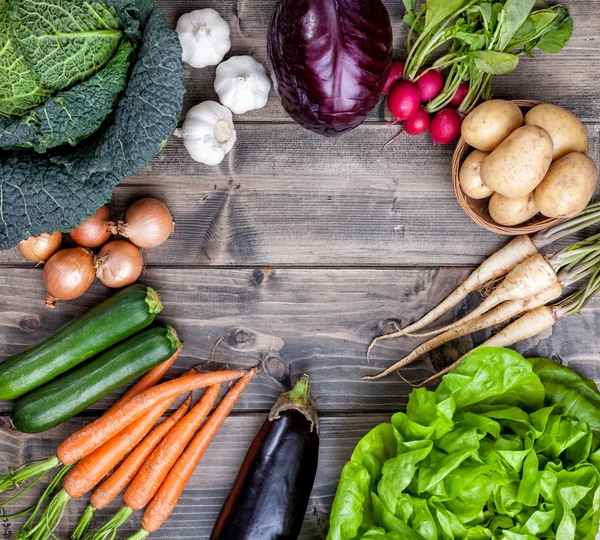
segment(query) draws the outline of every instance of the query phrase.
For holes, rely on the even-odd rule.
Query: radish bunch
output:
[[[449,106],[441,110],[431,118],[430,114],[424,105],[437,97],[444,87],[444,78],[440,72],[433,69],[421,70],[414,82],[402,79],[405,65],[401,62],[394,62],[392,66],[388,79],[384,87],[384,92],[387,96],[387,105],[394,118],[393,124],[403,122],[403,130],[412,136],[420,135],[429,129],[430,136],[435,144],[449,144],[459,139],[462,119],[456,108],[464,98],[468,90],[468,84],[459,89]]]

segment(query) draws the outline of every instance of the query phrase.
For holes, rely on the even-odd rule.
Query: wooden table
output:
[[[145,252],[148,267],[143,282],[159,289],[165,305],[161,321],[175,325],[187,345],[172,376],[206,359],[219,336],[226,335],[216,354],[216,363],[247,367],[263,359],[267,369],[251,384],[205,456],[174,515],[154,538],[206,539],[248,447],[276,397],[303,373],[309,373],[322,428],[320,466],[302,535],[304,539],[324,538],[339,474],[357,441],[371,428],[404,407],[410,388],[395,376],[376,382],[360,382],[360,377],[383,368],[415,346],[410,340],[390,341],[377,349],[371,366],[365,362],[366,347],[371,337],[391,330],[391,321],[406,323],[428,310],[457,285],[466,272],[507,241],[474,225],[456,203],[450,176],[451,147],[433,147],[428,137],[402,137],[384,149],[397,128],[384,126],[385,105],[381,103],[362,126],[338,139],[321,138],[292,123],[272,92],[267,107],[235,119],[239,142],[221,165],[210,169],[191,160],[180,141],[171,137],[164,151],[145,168],[115,189],[111,206],[116,216],[136,197],[160,197],[171,209],[177,224],[175,235],[160,248]],[[565,106],[584,120],[591,142],[590,156],[600,163],[600,23],[597,0],[569,0],[576,30],[568,46],[557,57],[539,52],[535,60],[524,58],[516,72],[497,78],[495,92],[497,97],[537,99]],[[50,312],[43,305],[42,269],[26,264],[15,249],[0,255],[0,358],[28,348],[109,294],[106,288],[95,284],[89,293]],[[600,302],[595,302],[581,316],[559,321],[552,335],[522,343],[518,350],[528,355],[545,355],[600,380]],[[234,54],[249,54],[266,64],[265,37],[275,0],[158,0],[172,26],[185,11],[214,6],[231,24]],[[10,429],[10,403],[0,403],[0,460],[3,467],[51,455],[64,437],[106,408],[114,396],[96,405],[89,413],[40,436],[23,436]],[[416,381],[484,339],[485,332],[441,349],[405,372]],[[185,108],[213,98],[214,68],[187,71]],[[400,0],[384,0],[393,19],[396,51],[401,54],[405,35]],[[86,500],[72,506],[64,521],[71,531]],[[14,537],[19,521],[7,520],[2,530],[6,538]],[[448,318],[455,317],[479,301],[473,297]],[[140,516],[135,516],[120,537],[137,528]]]

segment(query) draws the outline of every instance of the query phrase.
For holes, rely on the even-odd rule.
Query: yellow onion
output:
[[[108,243],[103,246],[96,258],[95,264],[96,268],[96,274],[102,283],[108,287],[115,288],[120,288],[134,283],[142,273],[144,266],[143,258],[140,249],[128,241],[121,240],[117,240]]]
[[[22,255],[27,259],[34,262],[44,262],[47,260],[59,249],[62,242],[62,234],[59,232],[55,232],[51,234],[44,233],[37,237],[30,237],[26,240],[22,241],[18,244],[18,248]]]
[[[74,242],[82,246],[92,248],[98,247],[105,243],[111,235],[114,229],[114,224],[111,220],[111,213],[107,206],[103,205],[98,209],[94,215],[80,223],[78,227],[69,233]]]
[[[46,302],[47,307],[53,308],[59,300],[71,300],[77,298],[87,291],[95,279],[95,271],[92,251],[82,247],[76,247],[59,251],[48,260],[44,268],[43,276],[47,291]]]
[[[143,248],[153,248],[159,246],[166,241],[169,236],[174,232],[174,223],[169,209],[160,200],[149,198],[143,198],[133,203],[126,211],[124,221],[120,221],[117,228],[119,233],[128,239],[137,246]]]

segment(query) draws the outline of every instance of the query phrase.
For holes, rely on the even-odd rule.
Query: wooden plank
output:
[[[144,252],[149,265],[292,265],[296,266],[401,265],[475,265],[506,242],[505,238],[486,231],[467,218],[457,202],[452,188],[450,166],[453,148],[447,147],[433,148],[427,138],[402,139],[384,149],[385,144],[393,135],[395,128],[363,126],[343,139],[318,138],[298,126],[287,125],[245,124],[240,130],[239,141],[228,159],[218,167],[207,167],[192,161],[180,141],[171,141],[165,150],[140,173],[115,189],[112,207],[117,218],[129,202],[142,196],[159,197],[170,207],[177,224],[175,233],[162,247]],[[590,155],[600,163],[600,124],[587,124],[591,142]],[[0,254],[0,263],[24,263],[17,249]]]
[[[249,445],[265,419],[265,414],[245,415],[229,417],[205,454],[176,509],[164,526],[154,537],[165,539],[208,539],[223,502],[234,480]],[[389,419],[389,415],[361,415],[361,417],[344,416],[332,418],[321,417],[321,436],[319,468],[300,539],[304,540],[325,538],[330,508],[342,467],[349,458],[356,443],[374,426]],[[21,463],[50,456],[64,438],[83,425],[84,419],[73,420],[41,436],[23,436],[12,431],[6,418],[0,418],[0,474],[4,473],[7,465]],[[61,527],[56,533],[63,538],[73,530],[89,498],[83,497],[70,503]],[[138,513],[128,521],[119,534],[118,538],[126,538],[138,528],[142,513]],[[4,520],[3,531],[6,538],[14,537],[23,519]],[[123,502],[120,497],[98,515],[98,520],[100,524],[115,512]],[[25,507],[34,501],[39,492],[34,491],[24,499],[18,507]]]
[[[221,336],[225,337],[215,356],[215,366],[248,367],[263,359],[265,368],[241,399],[237,410],[267,411],[279,393],[304,372],[310,375],[316,404],[322,412],[394,412],[405,404],[410,387],[394,375],[376,382],[361,381],[362,376],[376,373],[404,355],[420,342],[408,339],[384,341],[375,351],[370,365],[365,362],[366,347],[372,337],[392,330],[392,320],[404,326],[438,303],[466,276],[466,269],[373,269],[335,270],[267,268],[245,269],[200,269],[150,268],[143,281],[156,288],[163,298],[164,309],[158,321],[171,324],[177,329],[186,345],[172,376],[208,359],[213,345]],[[0,333],[0,358],[5,358],[35,344],[108,295],[108,290],[98,284],[77,301],[63,303],[54,311],[44,308],[41,273],[39,269],[6,269],[0,269],[0,311],[3,315]],[[542,341],[535,339],[524,342],[519,348],[530,356],[544,355],[572,365],[594,379],[599,380],[600,336],[596,331],[600,318],[600,302],[594,302],[582,315],[559,321],[551,337]],[[483,340],[487,333],[483,332],[448,345],[406,368],[404,375],[413,381],[423,380],[435,368],[443,367]],[[453,320],[471,310],[479,301],[476,294],[444,320]],[[114,395],[93,407],[102,411],[114,400]],[[10,403],[0,403],[0,412],[9,412]]]
[[[600,52],[598,46],[600,35],[600,22],[597,16],[595,3],[584,0],[574,0],[568,3],[575,23],[573,37],[563,51],[557,56],[537,51],[534,59],[523,58],[519,67],[512,73],[495,78],[495,93],[499,97],[538,99],[565,106],[584,119],[600,120],[600,100],[596,75],[600,69]],[[230,25],[232,32],[232,48],[230,55],[250,54],[267,67],[266,37],[271,15],[277,0],[205,0],[201,6],[192,0],[158,1],[163,9],[169,23],[174,27],[179,16],[198,7],[210,7],[218,10]],[[188,68],[186,75],[186,87],[185,110],[196,104],[209,99],[218,99],[213,88],[215,68],[211,67],[201,70]],[[261,110],[249,112],[238,118],[245,122],[252,121],[291,122],[282,108],[273,90],[267,106]],[[398,0],[384,0],[393,23],[395,55],[400,58],[405,57],[404,45],[406,34],[406,27],[401,21],[403,10]],[[383,101],[369,116],[369,121],[383,121],[385,109]]]

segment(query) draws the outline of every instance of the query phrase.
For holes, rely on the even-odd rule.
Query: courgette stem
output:
[[[168,325],[166,326],[167,330],[166,337],[168,338],[172,346],[175,350],[179,349],[182,344],[175,329],[172,326]]]
[[[146,299],[145,300],[149,307],[149,312],[152,314],[157,314],[161,312],[163,308],[163,305],[160,296],[156,291],[156,290],[151,287],[146,287],[147,291]]]

